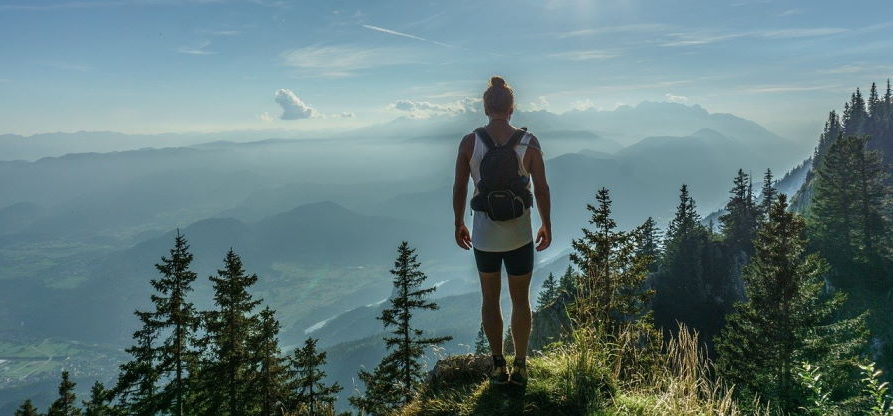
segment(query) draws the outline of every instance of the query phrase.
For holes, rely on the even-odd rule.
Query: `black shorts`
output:
[[[534,261],[534,250],[533,241],[524,246],[510,251],[502,252],[490,252],[473,249],[478,271],[482,273],[490,273],[499,272],[504,261],[507,274],[512,275],[524,275],[532,272]]]

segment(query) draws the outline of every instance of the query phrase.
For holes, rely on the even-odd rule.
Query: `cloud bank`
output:
[[[399,100],[389,105],[389,109],[405,113],[411,118],[420,119],[425,119],[437,116],[445,116],[456,115],[480,111],[480,105],[481,99],[466,97],[456,101],[444,104],[433,103],[426,101],[404,100]]]

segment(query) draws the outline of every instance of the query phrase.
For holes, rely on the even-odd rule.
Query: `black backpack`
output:
[[[520,142],[526,132],[526,128],[518,129],[506,143],[498,147],[483,127],[475,130],[488,149],[480,163],[480,179],[477,185],[478,193],[471,200],[471,208],[476,211],[486,212],[491,220],[498,221],[504,221],[514,219],[523,215],[524,209],[532,206],[532,195],[527,186],[530,178],[520,175],[520,165],[515,148]]]

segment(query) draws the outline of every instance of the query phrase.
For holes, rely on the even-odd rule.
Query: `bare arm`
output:
[[[455,178],[453,188],[453,208],[454,214],[455,236],[457,245],[466,250],[471,248],[471,243],[470,234],[464,223],[464,219],[470,173],[470,160],[473,149],[473,135],[468,135],[463,138],[460,144],[457,157],[455,171]]]
[[[549,247],[551,243],[551,199],[549,186],[546,177],[544,160],[538,140],[534,137],[531,141],[531,146],[529,149],[536,149],[525,154],[530,156],[529,171],[533,180],[534,196],[542,225],[537,234],[537,250],[541,251]]]

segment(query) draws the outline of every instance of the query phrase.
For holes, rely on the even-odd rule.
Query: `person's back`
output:
[[[550,197],[540,145],[536,137],[525,130],[519,130],[508,124],[514,109],[513,90],[499,77],[493,77],[483,97],[485,112],[490,120],[488,125],[464,137],[459,147],[453,196],[457,244],[464,249],[473,249],[482,289],[482,325],[490,344],[494,365],[491,381],[498,384],[508,382],[526,384],[526,354],[531,325],[529,290],[533,267],[534,248],[538,251],[546,249],[551,242]],[[504,263],[508,278],[509,290],[513,306],[511,324],[515,355],[511,376],[507,372],[506,363],[502,353],[502,319],[499,303],[501,280],[501,268]],[[473,212],[473,226],[471,234],[463,222],[467,198],[467,184],[470,177],[474,181],[475,191],[471,205]],[[534,245],[530,211],[534,198],[542,222]],[[533,192],[529,191],[532,178]],[[494,181],[493,178],[509,178]]]

